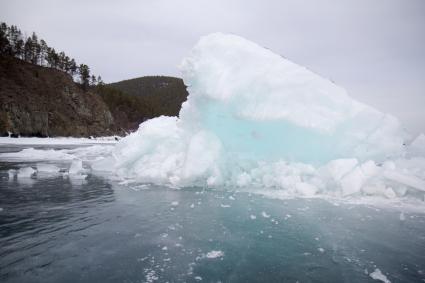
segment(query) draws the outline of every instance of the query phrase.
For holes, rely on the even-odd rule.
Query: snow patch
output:
[[[271,216],[268,214],[264,211],[262,211],[261,215],[265,218],[269,218]]]
[[[391,283],[390,279],[389,281],[388,279],[380,270],[380,269],[376,268],[378,269],[376,269],[371,273],[369,275],[372,279],[381,281],[385,283]]]
[[[209,252],[205,255],[206,258],[211,259],[220,258],[224,256],[224,252],[219,250],[213,250]]]

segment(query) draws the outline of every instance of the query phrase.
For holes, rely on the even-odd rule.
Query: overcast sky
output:
[[[168,75],[179,76],[178,65],[201,35],[217,31],[234,33],[256,42],[293,61],[306,67],[346,88],[350,95],[379,109],[399,117],[407,128],[415,134],[425,131],[425,0],[327,0],[251,1],[211,0],[207,1],[197,0],[182,1],[144,0],[125,1],[87,0],[0,0],[0,20],[18,26],[25,32],[36,31],[38,35],[58,50],[62,50],[79,62],[88,64],[93,72],[102,76],[106,83],[147,75]]]

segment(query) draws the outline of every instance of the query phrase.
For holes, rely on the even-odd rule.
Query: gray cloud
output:
[[[0,18],[10,24],[15,24],[28,32],[35,31],[51,45],[66,52],[81,62],[87,63],[96,74],[101,74],[105,81],[110,82],[150,74],[180,75],[177,66],[201,35],[218,31],[235,33],[254,41],[334,81],[347,89],[353,97],[399,117],[413,133],[425,132],[425,58],[425,1],[419,0],[341,0],[291,0],[279,1],[229,0],[207,1],[201,0],[179,1],[152,0],[138,1],[87,1],[79,0],[69,1],[47,0],[30,1],[20,0],[0,0]]]

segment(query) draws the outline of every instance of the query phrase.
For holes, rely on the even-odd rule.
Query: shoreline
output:
[[[52,138],[50,137],[46,138],[34,137],[21,137],[17,138],[7,137],[0,137],[0,145],[11,145],[9,144],[18,145],[68,145],[91,144],[114,144],[118,142],[122,137],[116,136],[104,136],[106,137],[87,138],[65,137],[56,137]]]

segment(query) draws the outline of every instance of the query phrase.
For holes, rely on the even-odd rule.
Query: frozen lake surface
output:
[[[17,161],[1,161],[0,169],[0,282],[390,282],[425,282],[425,215],[419,209],[409,210],[394,206],[377,206],[330,201],[321,199],[274,199],[246,191],[194,188],[175,189],[150,185],[116,183],[88,173],[86,180],[71,179],[66,174],[40,175],[36,177],[8,179],[8,170],[37,165],[36,163]],[[2,146],[1,151],[17,151],[22,148]],[[65,166],[64,160],[50,163],[60,168]]]

